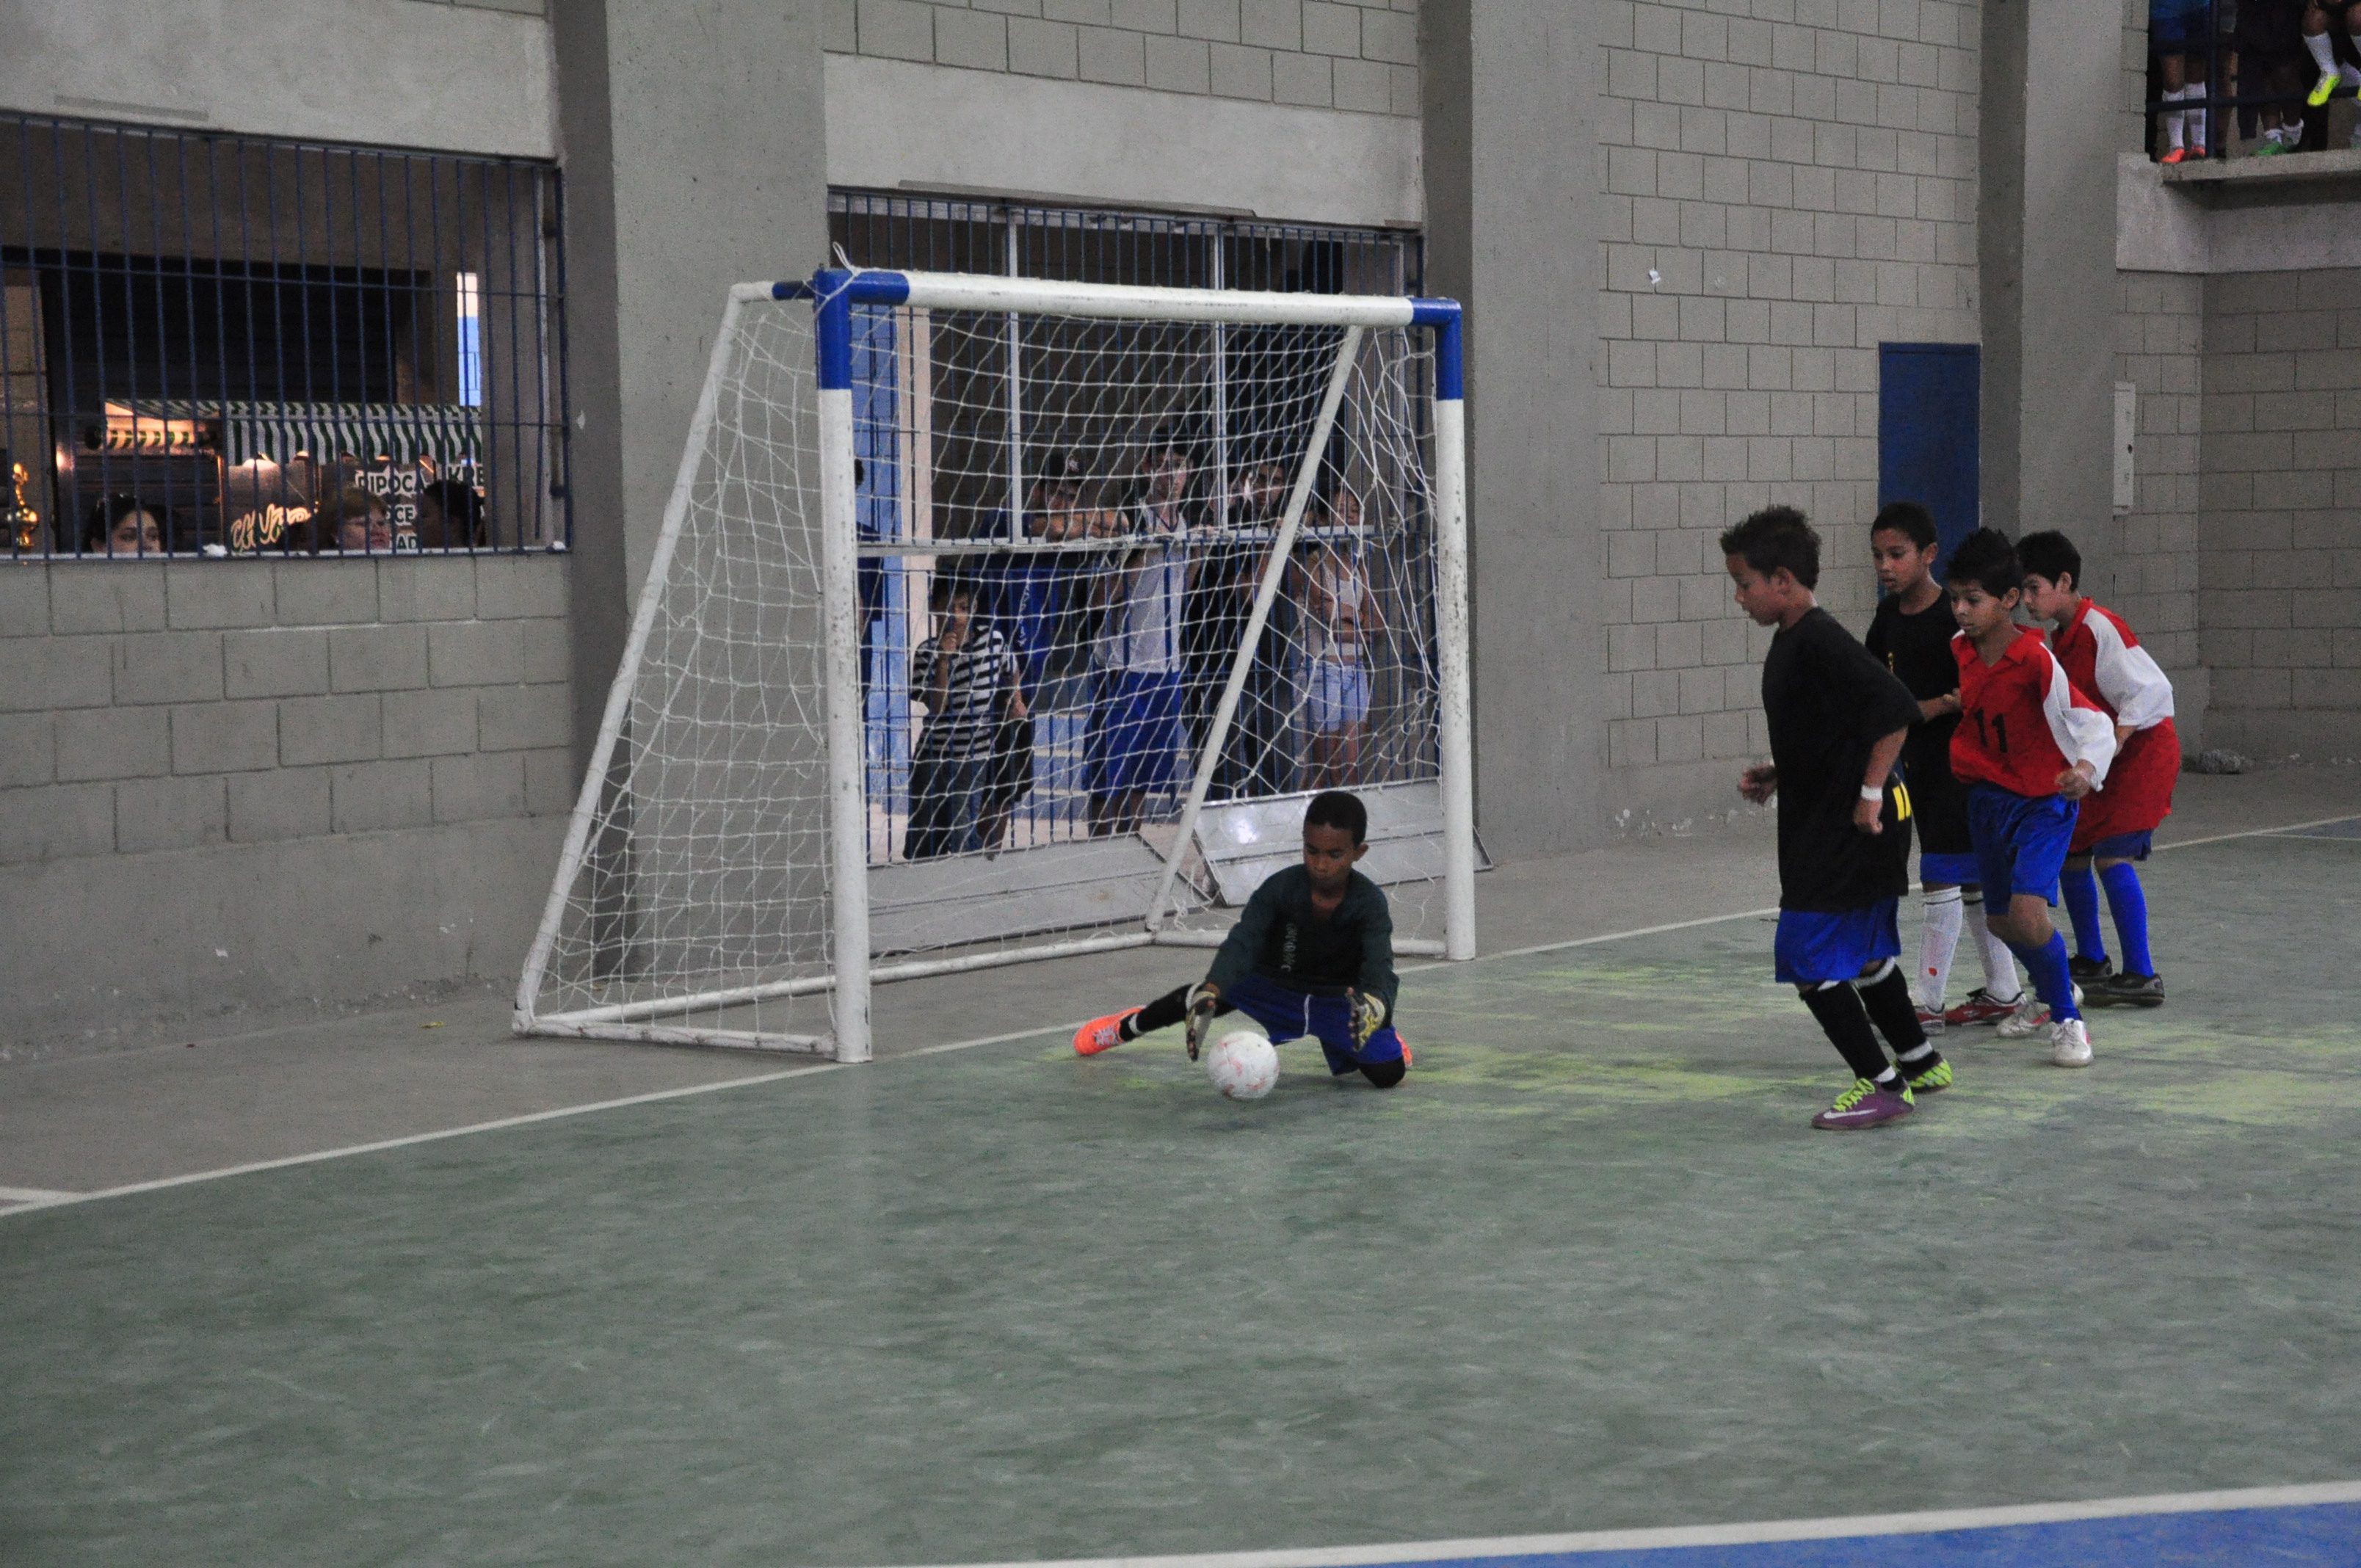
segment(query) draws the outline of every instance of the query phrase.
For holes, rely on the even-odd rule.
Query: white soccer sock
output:
[[[1960,890],[1954,887],[1926,892],[1923,898],[1922,948],[1916,988],[1918,1005],[1938,1010],[1942,1007],[1949,973],[1963,923],[1963,907]]]
[[[2184,148],[2184,115],[2181,112],[2167,110],[2159,116],[2166,137],[2169,150],[2179,150]],[[2184,90],[2167,90],[2163,94],[2163,101],[2168,104],[2177,104],[2186,93]]]
[[[2191,148],[2202,148],[2208,145],[2208,112],[2203,109],[2183,110],[2181,116],[2185,140]],[[2185,100],[2199,100],[2208,95],[2210,88],[2203,84],[2191,84],[2184,88],[2182,95]]]
[[[1984,990],[1994,1001],[2005,1003],[2020,1000],[2024,989],[2018,978],[2015,956],[2004,941],[1990,930],[1984,919],[1982,896],[1966,901],[1970,906],[1966,912],[1975,916],[1971,923],[1985,977]]]
[[[2317,64],[2322,75],[2335,74],[2338,69],[2329,36],[2324,32],[2318,36],[2306,35],[2303,39],[2305,46]]]
[[[2347,63],[2340,63],[2338,67],[2341,86],[2361,86],[2361,69]]]

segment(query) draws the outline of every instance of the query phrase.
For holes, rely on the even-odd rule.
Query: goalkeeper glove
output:
[[[1191,992],[1187,1002],[1186,1047],[1189,1058],[1193,1061],[1198,1058],[1204,1028],[1213,1017],[1219,1000],[1219,990],[1211,981],[1201,982]]]
[[[1376,994],[1356,991],[1352,995],[1353,1036],[1356,1046],[1365,1045],[1386,1024],[1388,1010],[1385,999]]]

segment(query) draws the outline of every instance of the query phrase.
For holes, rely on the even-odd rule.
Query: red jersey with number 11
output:
[[[1997,662],[1988,665],[1963,631],[1951,642],[1960,670],[1960,719],[1950,741],[1952,774],[1963,783],[1987,783],[2030,798],[2058,795],[2057,777],[2076,762],[2091,762],[2096,783],[2103,783],[2114,751],[2113,726],[2106,712],[2073,686],[2037,630],[2023,627]]]

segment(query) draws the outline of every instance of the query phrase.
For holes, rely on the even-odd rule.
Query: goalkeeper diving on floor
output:
[[[1304,816],[1302,862],[1274,873],[1257,888],[1220,948],[1204,981],[1085,1024],[1073,1038],[1076,1054],[1091,1057],[1148,1032],[1185,1021],[1188,1053],[1195,1060],[1210,1020],[1231,1011],[1242,1012],[1266,1029],[1275,1044],[1309,1036],[1319,1039],[1333,1076],[1359,1072],[1378,1088],[1392,1088],[1404,1079],[1412,1055],[1392,1024],[1399,986],[1393,965],[1390,911],[1384,892],[1354,867],[1367,853],[1367,812],[1362,802],[1347,792],[1330,790],[1313,796]]]

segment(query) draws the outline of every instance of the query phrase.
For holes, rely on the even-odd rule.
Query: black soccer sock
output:
[[[1936,1059],[1924,1028],[1917,1020],[1915,1001],[1898,964],[1890,959],[1877,978],[1854,982],[1868,1015],[1897,1057],[1915,1070],[1923,1070]]]
[[[1126,1017],[1120,1026],[1121,1038],[1127,1041],[1148,1033],[1180,1023],[1186,1017],[1188,997],[1194,986],[1184,984],[1151,1001],[1137,1012]]]
[[[1839,983],[1802,989],[1802,998],[1830,1040],[1859,1078],[1874,1080],[1894,1071],[1872,1030],[1870,1017],[1857,991],[1849,983]]]
[[[1187,1015],[1188,1000],[1195,985],[1184,984],[1155,999],[1126,1018],[1119,1027],[1121,1037],[1127,1042],[1146,1033],[1181,1023]],[[1216,1003],[1213,1015],[1218,1017],[1236,1010],[1231,1003],[1224,1001]]]

